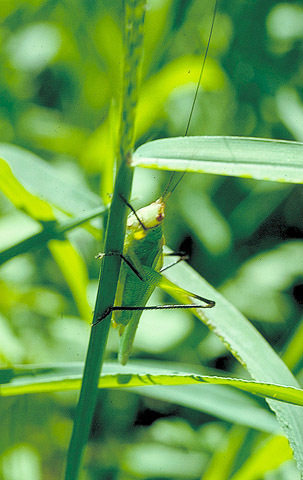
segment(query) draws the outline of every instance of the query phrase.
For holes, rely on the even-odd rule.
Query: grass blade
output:
[[[238,137],[204,137],[185,137],[157,140],[143,145],[136,150],[132,164],[141,167],[201,173],[206,173],[253,178],[261,180],[279,181],[293,183],[303,183],[303,175],[302,157],[303,153],[303,143],[278,140]]]
[[[196,310],[196,316],[218,335],[228,349],[248,371],[253,378],[260,382],[271,382],[291,386],[298,388],[299,384],[285,364],[261,335],[245,317],[192,269],[186,264],[178,264],[174,269],[173,275],[168,269],[164,275],[179,285],[200,292],[216,301],[216,307],[208,311]],[[303,411],[300,407],[281,403],[274,400],[267,400],[271,409],[276,413],[279,422],[284,433],[287,437],[293,450],[300,471],[303,472]],[[185,301],[180,297],[180,302]]]
[[[129,164],[133,149],[134,141],[135,115],[139,85],[139,68],[142,52],[144,13],[145,15],[145,0],[130,0],[126,3],[125,24],[126,40],[122,99],[121,120],[117,151],[117,163],[119,167],[109,217],[105,241],[105,253],[116,252],[122,253],[126,226],[127,206],[122,198],[129,200],[132,185],[133,171]],[[97,398],[99,377],[103,361],[110,323],[110,314],[92,330],[86,359],[82,385],[71,440],[69,446],[65,476],[66,480],[74,480],[78,478],[83,452],[88,439],[92,419]],[[101,264],[101,270],[93,321],[93,326],[107,309],[114,304],[115,295],[119,277],[121,258],[117,256],[105,256]]]

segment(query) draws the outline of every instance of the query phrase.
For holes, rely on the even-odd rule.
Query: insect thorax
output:
[[[131,257],[135,256],[142,264],[155,269],[162,252],[163,242],[164,242],[163,235],[162,222],[164,218],[164,211],[165,205],[161,198],[155,202],[147,206],[142,208],[136,212],[138,219],[134,213],[128,217],[124,254]]]

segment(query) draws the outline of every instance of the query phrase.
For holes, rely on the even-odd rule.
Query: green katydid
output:
[[[121,265],[118,286],[114,306],[108,308],[94,325],[100,323],[104,318],[113,312],[113,325],[119,326],[120,340],[118,359],[124,365],[128,362],[140,318],[144,310],[210,308],[215,307],[215,302],[176,286],[162,275],[163,267],[163,251],[164,239],[162,226],[165,213],[165,201],[172,192],[167,193],[174,177],[173,173],[163,196],[151,204],[136,211],[124,200],[132,211],[128,218]],[[199,304],[148,306],[146,304],[156,286],[164,286],[166,291],[177,292],[187,298],[189,297],[199,300]],[[216,1],[209,38],[191,110],[185,135],[187,134],[197,94],[201,81],[214,23],[218,1]],[[172,190],[174,190],[181,180],[186,172],[183,173]],[[167,267],[168,268],[182,259],[181,258]],[[102,258],[104,254],[99,254],[97,258]],[[117,255],[113,251],[111,255]]]
[[[164,240],[162,224],[164,218],[165,200],[161,198],[151,204],[133,213],[128,217],[123,256],[124,261],[121,266],[118,287],[114,306],[109,308],[102,317],[98,319],[98,323],[113,311],[113,324],[119,326],[121,338],[118,357],[121,364],[126,364],[129,357],[140,318],[144,310],[197,308],[209,308],[214,306],[215,302],[178,287],[161,275],[163,263],[163,250]],[[165,286],[165,290],[178,291],[181,295],[197,299],[204,304],[145,306],[148,300],[156,286]]]

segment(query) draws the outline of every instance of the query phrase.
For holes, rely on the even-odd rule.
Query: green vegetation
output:
[[[302,146],[301,57],[303,8],[300,3],[221,1],[189,135],[214,137],[173,139],[184,135],[212,19],[214,1],[150,1],[144,27],[144,56],[140,76],[140,2],[127,1],[134,27],[125,34],[123,2],[76,0],[72,2],[15,0],[1,6],[0,201],[1,214],[0,257],[0,298],[1,418],[0,480],[63,478],[68,457],[67,480],[75,479],[89,430],[90,437],[79,475],[81,480],[108,479],[298,480],[303,471],[303,392],[298,388],[302,378],[302,266]],[[118,331],[109,328],[109,318],[90,328],[113,302],[121,258],[105,256],[98,288],[100,261],[94,258],[99,251],[121,251],[127,210],[120,193],[138,208],[162,196],[171,170],[188,171],[168,201],[164,226],[167,246],[190,255],[190,266],[183,262],[165,272],[169,280],[186,289],[216,301],[216,308],[196,311],[146,311],[141,318],[131,359],[125,368],[116,363]],[[154,292],[151,305],[184,302],[180,291],[169,289]],[[135,131],[134,182],[130,196],[133,169],[127,165]],[[76,410],[88,343],[89,347],[80,402]],[[115,157],[121,167],[113,190]],[[67,454],[75,417],[76,421],[71,448]]]

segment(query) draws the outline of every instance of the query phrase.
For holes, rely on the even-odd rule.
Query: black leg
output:
[[[135,267],[124,255],[119,252],[109,252],[107,253],[99,253],[95,258],[101,259],[105,256],[120,256],[120,257],[131,269],[141,281],[144,281],[143,277],[141,275]]]
[[[184,260],[188,260],[189,259],[188,255],[187,255],[182,252],[172,252],[174,253],[169,253],[165,254],[164,252],[164,256],[178,256],[179,258],[166,266],[161,268],[160,273],[172,267],[180,262]]]
[[[197,305],[193,304],[185,305],[179,304],[152,306],[116,306],[108,307],[102,316],[98,318],[96,322],[91,325],[95,326],[108,316],[111,312],[116,311],[136,311],[153,310],[176,309],[184,309],[207,308],[211,308],[215,306],[215,302],[199,296],[195,295],[193,296],[207,304],[205,305]]]

